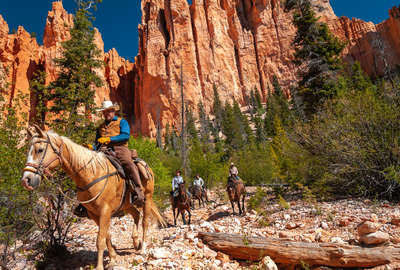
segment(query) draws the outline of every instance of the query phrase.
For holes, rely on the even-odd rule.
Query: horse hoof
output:
[[[135,240],[134,239],[133,244],[135,250],[140,250],[142,246],[142,244],[140,240]]]
[[[107,266],[106,269],[107,270],[118,270],[119,269],[115,264],[111,264]]]

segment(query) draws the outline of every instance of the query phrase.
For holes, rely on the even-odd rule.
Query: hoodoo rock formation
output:
[[[67,13],[63,7],[61,2],[54,2],[52,5],[52,10],[48,12],[43,39],[43,45],[39,46],[35,38],[21,26],[18,28],[17,32],[13,34],[9,34],[9,27],[0,14],[0,81],[4,76],[9,84],[9,87],[0,89],[0,93],[4,97],[5,101],[12,105],[16,98],[20,96],[28,100],[21,103],[23,113],[24,112],[32,113],[35,105],[34,93],[30,92],[29,82],[33,77],[35,72],[39,70],[45,71],[47,75],[46,83],[56,80],[58,70],[52,59],[62,57],[62,42],[70,38],[69,30],[73,25],[73,16]],[[104,82],[103,86],[96,89],[96,95],[95,99],[98,104],[105,98],[111,98],[118,101],[125,100],[124,112],[130,115],[129,119],[132,124],[132,119],[133,113],[127,113],[133,111],[133,76],[131,76],[134,64],[120,57],[114,49],[104,54],[104,44],[100,34],[96,28],[95,41],[102,53],[100,57],[104,60],[105,66],[97,71]]]
[[[164,128],[168,123],[170,127],[178,126],[180,115],[180,90],[182,85],[186,103],[197,112],[197,105],[201,102],[208,113],[212,105],[214,87],[216,87],[223,102],[234,99],[244,105],[252,89],[258,91],[265,99],[271,89],[272,76],[276,75],[286,92],[297,83],[297,67],[292,63],[293,48],[291,44],[296,30],[291,22],[292,15],[284,12],[282,1],[278,0],[193,0],[190,6],[186,0],[142,0],[142,21],[139,27],[139,52],[133,63],[121,58],[115,49],[101,55],[106,65],[97,71],[103,80],[105,85],[96,90],[96,102],[100,103],[105,98],[109,98],[121,104],[134,131],[154,137],[158,123]],[[65,11],[61,2],[55,2],[47,18],[42,47],[20,26],[16,34],[10,34],[7,24],[0,15],[0,72],[8,70],[9,91],[1,93],[12,106],[15,97],[20,93],[30,96],[29,81],[37,69],[45,70],[48,75],[48,83],[57,77],[57,69],[52,59],[61,55],[61,42],[69,38],[69,29],[73,23],[72,16]],[[372,76],[386,75],[400,63],[400,9],[395,7],[389,11],[390,18],[377,25],[357,19],[339,18],[335,16],[328,0],[313,0],[314,7],[321,20],[327,23],[334,34],[348,43],[343,55],[347,62],[359,61],[364,69]],[[96,44],[104,52],[104,46],[100,33],[96,32]],[[24,111],[30,112],[34,102],[26,102]]]

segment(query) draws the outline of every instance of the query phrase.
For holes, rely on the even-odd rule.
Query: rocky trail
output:
[[[292,241],[349,244],[353,245],[358,243],[362,234],[364,238],[373,239],[386,247],[400,247],[400,206],[383,201],[373,201],[365,199],[346,199],[329,202],[313,203],[308,203],[298,199],[288,200],[288,205],[283,205],[273,198],[261,206],[261,214],[249,209],[244,216],[233,215],[229,202],[223,189],[209,192],[209,198],[213,201],[203,208],[199,208],[196,201],[196,208],[192,213],[192,224],[183,226],[181,217],[177,221],[177,226],[160,229],[154,227],[150,230],[146,252],[138,252],[133,249],[131,238],[131,229],[133,225],[133,219],[129,216],[112,219],[111,231],[114,245],[117,249],[118,256],[116,269],[270,269],[273,264],[266,259],[260,262],[240,261],[231,259],[228,255],[212,250],[197,237],[198,232],[220,232],[244,235],[250,237],[265,237]],[[86,219],[80,219],[72,227],[68,236],[73,238],[66,245],[71,254],[67,260],[60,261],[45,269],[92,269],[96,263],[96,241],[97,227],[93,221]],[[11,269],[33,269],[34,262],[19,253]],[[400,269],[400,263],[394,262],[387,265],[374,268],[375,269]],[[164,211],[164,216],[169,224],[173,224],[172,210],[168,207]],[[255,187],[248,187],[248,196],[246,201],[257,192]],[[357,226],[363,222],[364,226]],[[376,235],[367,237],[371,233]],[[285,268],[278,265],[279,269]]]

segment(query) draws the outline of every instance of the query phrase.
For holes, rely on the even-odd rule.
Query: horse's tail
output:
[[[159,211],[157,206],[156,205],[153,200],[151,200],[150,205],[152,215],[156,218],[159,223],[163,228],[167,227],[167,224],[164,219],[161,215]]]

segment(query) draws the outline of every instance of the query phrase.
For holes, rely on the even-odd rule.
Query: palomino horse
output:
[[[21,181],[26,190],[33,190],[38,187],[44,175],[51,175],[51,171],[58,166],[61,166],[64,171],[72,178],[78,188],[77,199],[83,203],[87,210],[90,218],[95,221],[99,228],[97,238],[97,247],[98,253],[97,270],[103,270],[103,256],[104,250],[107,246],[110,258],[110,267],[114,265],[115,259],[117,254],[112,244],[109,228],[112,215],[119,210],[123,210],[133,216],[135,223],[133,227],[132,235],[134,247],[138,250],[145,246],[146,234],[151,216],[155,217],[163,226],[165,224],[152,198],[154,187],[154,175],[150,169],[151,175],[149,180],[142,179],[142,184],[144,188],[145,198],[145,203],[143,207],[143,233],[141,241],[137,231],[141,214],[138,209],[130,204],[129,196],[124,196],[125,192],[125,181],[120,178],[113,166],[103,153],[92,151],[73,142],[68,138],[60,136],[52,131],[46,132],[35,126],[36,133],[27,132],[30,137],[28,157]]]
[[[194,185],[189,188],[189,192],[192,194],[193,206],[193,210],[195,206],[194,200],[197,199],[199,204],[199,208],[200,208],[202,204],[204,208],[205,202],[205,201],[208,202],[208,198],[206,190],[201,187],[197,185]]]
[[[189,219],[188,223],[190,226],[191,220],[191,214],[190,210],[191,202],[185,188],[185,184],[184,182],[179,184],[178,189],[178,194],[175,198],[173,194],[172,194],[170,199],[173,212],[174,220],[174,224],[176,227],[176,219],[178,218],[179,214],[181,214],[183,222],[183,224],[186,224],[185,216],[184,211],[186,210],[188,213]],[[178,209],[176,214],[175,210]]]
[[[238,207],[239,211],[239,215],[242,215],[245,211],[245,207],[244,202],[246,194],[245,186],[241,180],[237,180],[232,178],[228,180],[227,190],[228,196],[232,206],[233,214],[235,214],[234,202],[237,202]],[[241,208],[240,201],[241,199],[242,201],[242,206]]]

